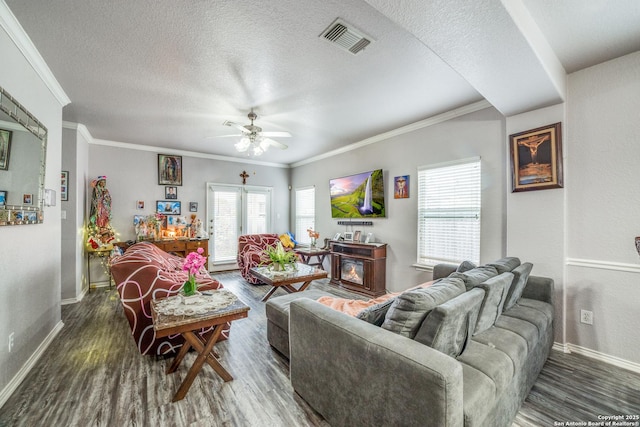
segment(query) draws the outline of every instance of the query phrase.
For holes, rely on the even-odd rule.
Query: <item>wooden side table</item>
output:
[[[185,342],[169,368],[167,374],[175,372],[190,348],[194,348],[198,355],[175,395],[172,401],[176,402],[184,398],[204,363],[208,363],[225,382],[233,380],[233,378],[216,359],[213,349],[225,324],[238,319],[246,318],[250,308],[241,301],[232,293],[225,289],[204,291],[199,302],[187,305],[182,303],[179,295],[160,300],[151,300],[151,310],[156,337],[163,337],[179,333],[185,338]],[[206,341],[201,338],[196,332],[201,328],[214,327]]]
[[[303,263],[312,266],[316,266],[324,270],[323,263],[326,257],[326,256],[330,254],[330,249],[323,249],[300,247],[302,248],[295,248],[294,250],[300,257]],[[312,262],[312,257],[316,257],[316,262]]]
[[[99,248],[97,249],[87,249],[87,276],[88,286],[89,292],[91,289],[91,260],[95,258],[99,259],[108,276],[109,287],[111,287],[112,280],[109,261],[109,258],[113,248],[103,249]],[[97,283],[107,282],[105,281],[107,280],[96,282]]]

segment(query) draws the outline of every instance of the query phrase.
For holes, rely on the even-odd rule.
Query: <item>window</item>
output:
[[[469,260],[477,264],[480,257],[481,199],[481,165],[479,157],[462,161],[421,167],[418,171],[418,249],[417,264],[432,265],[443,262],[458,262]]]
[[[295,213],[296,217],[295,226],[295,239],[299,242],[297,243],[309,244],[310,240],[307,229],[315,227],[315,187],[306,187],[295,190]]]

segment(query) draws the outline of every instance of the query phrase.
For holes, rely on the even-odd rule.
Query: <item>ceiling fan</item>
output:
[[[224,120],[223,125],[234,127],[242,132],[240,135],[224,135],[227,136],[240,136],[241,140],[234,145],[238,152],[248,152],[254,156],[258,156],[265,152],[271,146],[286,150],[288,146],[270,137],[291,137],[291,133],[284,131],[263,132],[261,127],[254,125],[254,121],[258,118],[252,109],[248,116],[251,122],[249,125],[243,125],[239,123]]]

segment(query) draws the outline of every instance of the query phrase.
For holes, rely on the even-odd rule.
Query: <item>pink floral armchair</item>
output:
[[[169,254],[148,242],[140,242],[129,247],[123,255],[115,256],[111,261],[111,272],[117,288],[124,311],[131,328],[133,338],[141,354],[162,355],[177,352],[184,342],[184,338],[179,334],[163,338],[156,338],[150,310],[150,300],[161,298],[177,294],[184,283],[188,278],[188,272],[182,270],[184,258]],[[196,282],[199,290],[210,290],[222,288],[222,284],[211,277],[204,268],[196,274]],[[228,338],[230,325],[226,325],[222,332],[220,340]],[[204,337],[211,332],[212,328],[201,329],[199,334]]]
[[[266,234],[260,234],[240,235],[238,243],[238,248],[237,261],[242,277],[248,282],[252,284],[260,284],[261,282],[249,273],[250,269],[260,265],[264,260],[262,257],[263,251],[269,246],[275,246],[279,239],[278,234],[272,233]]]

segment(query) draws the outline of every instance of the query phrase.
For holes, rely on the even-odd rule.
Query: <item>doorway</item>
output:
[[[269,233],[272,229],[271,211],[272,201],[272,188],[268,187],[207,183],[207,220],[209,236],[209,271],[218,271],[238,268],[236,262],[238,237],[243,234]]]

